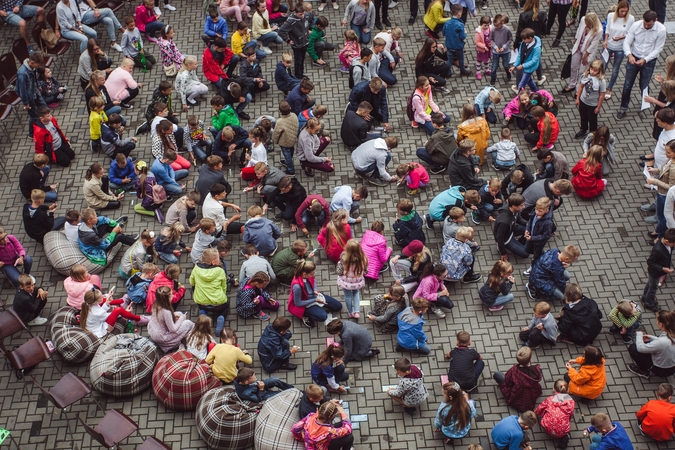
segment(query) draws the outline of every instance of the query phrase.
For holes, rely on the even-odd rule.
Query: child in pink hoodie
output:
[[[485,15],[480,18],[479,26],[475,31],[474,41],[476,48],[476,60],[475,64],[476,68],[476,77],[478,80],[482,80],[481,67],[483,75],[488,76],[491,74],[491,67],[492,47],[490,38],[491,32],[491,20],[489,16]]]
[[[405,181],[409,189],[408,194],[412,196],[419,193],[421,188],[425,187],[429,182],[429,175],[426,169],[422,165],[412,162],[400,164],[397,168],[396,173],[399,179],[399,184]]]
[[[439,318],[445,318],[446,314],[439,307],[444,307],[450,310],[455,306],[449,297],[448,291],[444,284],[444,280],[448,274],[448,269],[442,264],[438,263],[426,265],[422,272],[419,285],[412,298],[422,298],[428,301],[432,312]]]
[[[91,291],[93,287],[101,289],[101,278],[97,275],[91,275],[83,265],[79,264],[74,264],[70,270],[70,276],[64,280],[64,289],[67,294],[67,304],[79,310],[81,310],[86,292]]]
[[[368,260],[368,269],[365,277],[370,279],[379,280],[379,273],[386,271],[389,268],[387,262],[393,250],[391,247],[387,247],[387,241],[385,235],[383,237],[384,223],[376,219],[372,224],[370,229],[365,232],[361,240],[361,246]]]

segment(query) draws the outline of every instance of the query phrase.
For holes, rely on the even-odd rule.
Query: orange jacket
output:
[[[601,395],[606,385],[605,359],[603,359],[601,365],[597,366],[593,365],[582,365],[578,371],[573,368],[568,368],[568,375],[570,378],[569,393],[590,399],[595,399]],[[582,355],[575,360],[578,364],[583,364],[585,359]]]

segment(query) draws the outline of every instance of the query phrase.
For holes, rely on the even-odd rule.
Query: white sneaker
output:
[[[269,47],[265,46],[261,46],[261,50],[266,54],[269,55],[273,53],[273,52]]]
[[[167,5],[164,5],[164,9],[171,11],[175,11],[176,9],[177,8],[169,4],[165,4]]]
[[[542,76],[540,80],[535,80],[536,85],[541,85],[545,83],[547,78],[545,77],[547,76],[543,75]]]
[[[528,267],[524,272],[523,270],[523,275],[527,277],[529,277],[531,273],[532,269],[532,266]]]
[[[117,51],[120,52],[124,51],[123,50],[121,46],[119,44],[115,43],[116,44],[112,44],[111,47],[112,48]]]
[[[398,5],[399,4],[395,1],[390,1],[389,5],[388,6],[389,9],[392,9],[397,7]]]
[[[48,319],[39,316],[26,324],[29,326],[35,326],[42,325],[48,322]]]
[[[431,306],[430,308],[433,313],[439,318],[445,318],[446,316],[446,315],[441,309],[437,307]]]
[[[318,9],[320,12],[324,10],[325,9],[326,3],[320,3],[319,7],[318,8]]]
[[[161,16],[161,11],[159,7],[157,6],[156,5],[153,9],[154,14],[158,17]]]

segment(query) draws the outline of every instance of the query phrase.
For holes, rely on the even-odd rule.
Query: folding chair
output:
[[[77,418],[91,437],[102,446],[110,450],[115,449],[118,443],[126,439],[133,433],[138,431],[138,425],[130,418],[122,412],[112,408],[105,416],[95,428],[93,428],[83,421],[78,413]]]

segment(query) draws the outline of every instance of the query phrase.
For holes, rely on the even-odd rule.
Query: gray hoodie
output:
[[[346,352],[343,360],[346,364],[349,360],[361,361],[368,356],[367,355],[371,348],[372,342],[372,338],[366,328],[354,322],[348,321],[343,321],[343,327],[342,332],[339,336]]]
[[[277,278],[269,262],[264,258],[257,255],[252,255],[245,261],[242,264],[239,275],[239,280],[243,281],[245,279],[252,277],[255,273],[259,272],[263,272],[268,274],[270,278],[270,281],[274,281]]]
[[[360,57],[355,57],[352,61],[352,74],[353,80],[355,85],[362,81],[370,81],[372,77],[371,73],[368,67],[361,62]]]
[[[190,252],[190,256],[192,260],[195,264],[199,263],[201,257],[203,253],[207,248],[211,248],[216,246],[219,242],[225,239],[225,233],[223,233],[221,237],[217,238],[213,235],[209,235],[204,233],[200,228],[196,233],[194,242],[192,246],[192,251]]]

